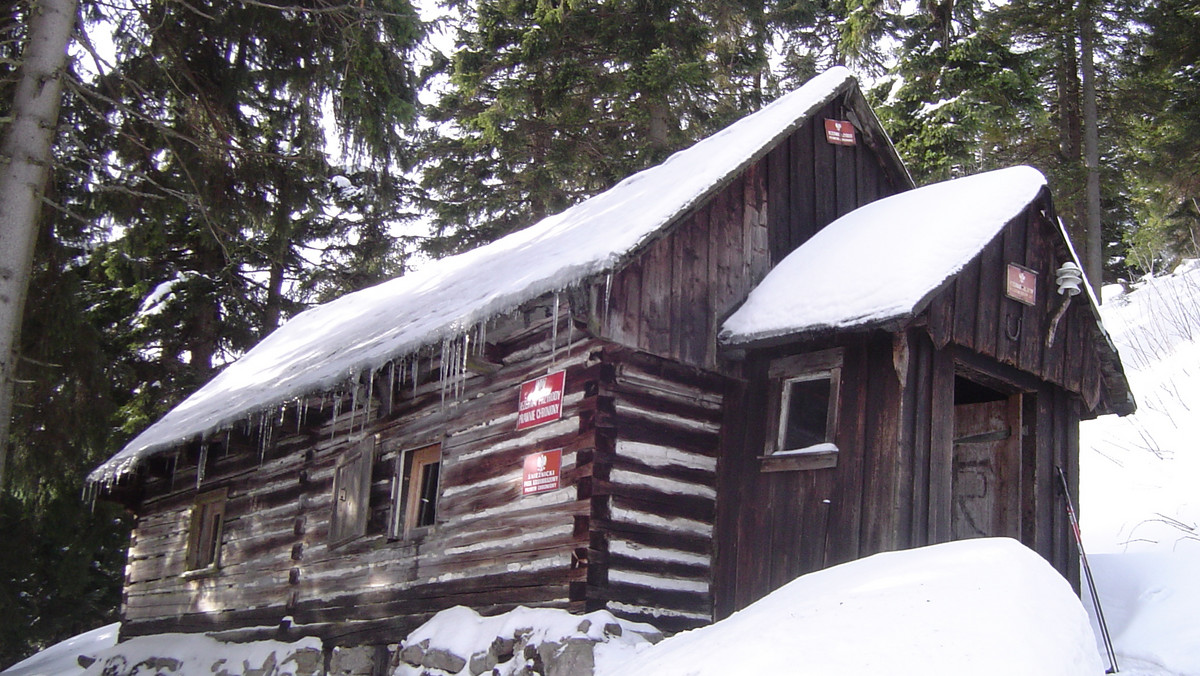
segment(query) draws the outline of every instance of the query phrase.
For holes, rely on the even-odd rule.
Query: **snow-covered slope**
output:
[[[1091,552],[1143,551],[1147,550],[1200,552],[1200,330],[1200,260],[1185,261],[1174,273],[1142,281],[1128,291],[1117,285],[1105,287],[1101,309],[1105,325],[1119,349],[1125,370],[1139,405],[1137,413],[1121,418],[1106,416],[1081,425],[1081,519],[1085,542]]]
[[[1200,676],[1200,583],[1197,579],[1200,569],[1200,550],[1185,552],[1146,552],[1127,554],[1104,554],[1090,557],[1108,628],[1117,653],[1119,673],[1129,676]]]

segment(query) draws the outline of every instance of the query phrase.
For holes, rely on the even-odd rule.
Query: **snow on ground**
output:
[[[1120,673],[1138,676],[1200,675],[1200,462],[1200,397],[1200,261],[1190,260],[1170,274],[1142,280],[1128,289],[1115,284],[1104,288],[1101,312],[1106,328],[1117,345],[1139,408],[1135,414],[1122,418],[1106,416],[1081,425],[1081,523],[1103,609],[1116,650]]]
[[[78,659],[80,655],[95,655],[114,646],[117,642],[119,623],[112,623],[65,640],[9,667],[1,673],[5,676],[76,676],[84,673],[84,667],[79,664]]]
[[[1109,632],[1116,649],[1119,673],[1131,676],[1200,675],[1200,585],[1197,581],[1197,573],[1200,569],[1200,551],[1181,552],[1145,552],[1125,554],[1104,554],[1089,557]]]
[[[1085,612],[1066,581],[1040,556],[1011,539],[970,540],[877,555],[800,577],[742,611],[714,625],[674,636],[598,676],[695,676],[741,674],[935,675],[949,675],[1096,676],[1104,671]]]
[[[5,676],[106,676],[110,674],[166,674],[170,676],[211,676],[218,673],[248,674],[253,671],[274,676],[292,676],[321,661],[321,641],[316,638],[303,638],[296,642],[260,641],[245,643],[225,643],[201,634],[165,634],[139,637],[117,644],[118,624],[114,623],[79,635],[55,645],[1,672]]]
[[[1200,261],[1190,260],[1169,275],[1143,281],[1128,292],[1116,285],[1105,287],[1101,309],[1104,324],[1117,345],[1138,406],[1137,413],[1123,418],[1108,416],[1081,425],[1081,519],[1085,542],[1090,552],[1157,551],[1200,551],[1200,382]]]

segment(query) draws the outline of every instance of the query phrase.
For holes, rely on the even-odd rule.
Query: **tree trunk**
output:
[[[28,286],[42,197],[53,161],[52,144],[61,103],[66,52],[75,24],[76,0],[37,0],[31,3],[30,22],[20,73],[12,104],[12,120],[0,144],[0,492],[4,484],[14,392],[14,380],[21,323]]]
[[[1081,198],[1080,184],[1082,161],[1082,127],[1080,107],[1081,89],[1075,39],[1069,30],[1057,38],[1059,56],[1055,67],[1060,151],[1060,157],[1069,180],[1066,186],[1059,186],[1059,193],[1063,198],[1064,205],[1059,211],[1066,221],[1071,240],[1081,246],[1086,242],[1086,223],[1085,200]]]
[[[1101,208],[1097,100],[1094,57],[1095,27],[1090,0],[1082,0],[1080,4],[1080,56],[1082,75],[1082,96],[1084,151],[1084,160],[1086,172],[1086,235],[1084,261],[1085,270],[1098,299],[1103,281],[1103,242]]]

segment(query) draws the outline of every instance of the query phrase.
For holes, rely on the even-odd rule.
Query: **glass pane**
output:
[[[827,428],[831,381],[828,377],[819,379],[795,381],[788,383],[788,397],[782,450],[791,450],[803,448],[828,441]]]
[[[440,462],[428,463],[422,467],[420,490],[420,503],[416,527],[427,526],[434,524],[438,484],[438,478],[440,466]]]

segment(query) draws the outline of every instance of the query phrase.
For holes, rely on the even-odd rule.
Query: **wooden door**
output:
[[[951,532],[953,539],[996,536],[1020,538],[1020,439],[1021,435],[1020,394],[1003,400],[955,405],[952,489]]]

